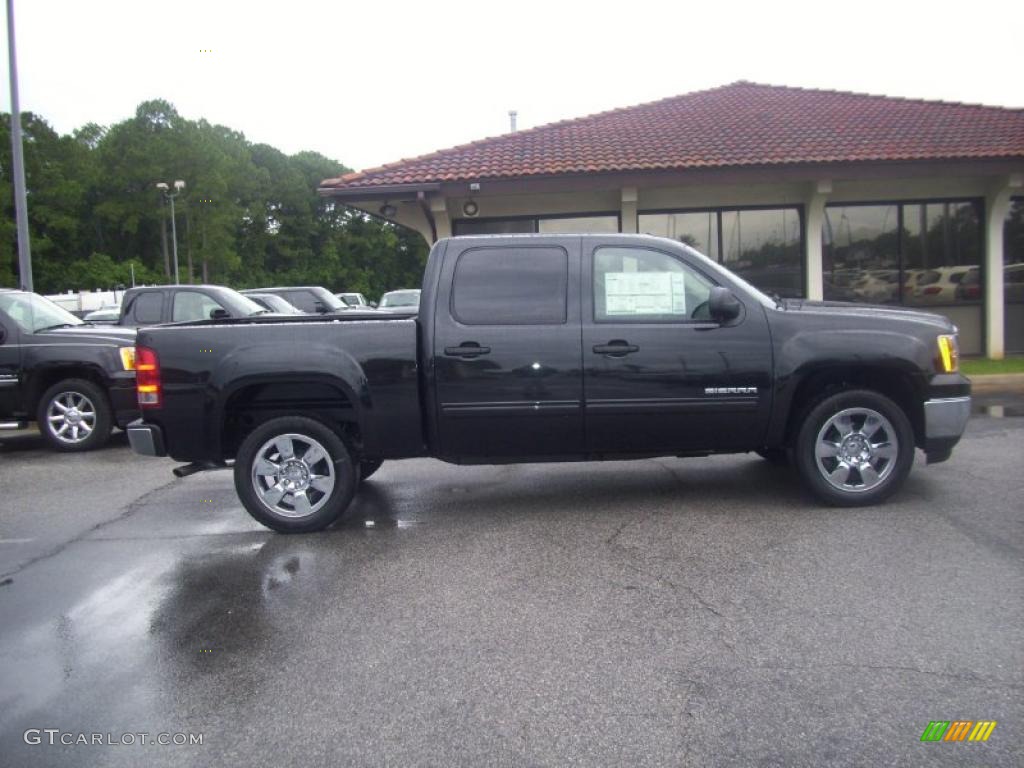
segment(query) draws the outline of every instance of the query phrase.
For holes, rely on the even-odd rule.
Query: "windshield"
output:
[[[32,293],[16,292],[0,294],[0,308],[24,333],[35,333],[45,329],[66,326],[79,326],[85,323],[47,298]]]
[[[223,293],[216,294],[216,298],[230,309],[233,316],[240,317],[249,316],[259,314],[265,314],[269,311],[246,296],[232,289],[223,289]]]
[[[348,305],[339,299],[332,293],[326,289],[321,287],[311,289],[317,300],[323,303],[330,312],[346,309]]]
[[[399,291],[387,293],[381,298],[380,307],[400,307],[415,306],[419,304],[419,291],[408,290],[410,291]]]

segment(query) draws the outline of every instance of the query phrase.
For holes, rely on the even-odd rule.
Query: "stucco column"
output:
[[[805,266],[807,298],[813,300],[823,300],[823,258],[822,235],[825,207],[828,195],[832,190],[832,182],[827,181],[817,181],[805,203],[805,237],[806,259]]]
[[[636,187],[625,187],[621,189],[621,233],[638,233],[638,217],[637,213],[638,203],[638,191]]]
[[[1021,175],[1015,174],[1000,180],[992,189],[985,199],[985,212],[984,297],[985,337],[986,356],[993,359],[1003,359],[1005,350],[1004,261],[1004,224],[1009,211],[1011,195],[1020,190],[1024,183]]]
[[[452,232],[451,223],[447,207],[447,200],[443,197],[432,197],[429,202],[431,212],[433,216],[436,229],[437,238],[439,239],[451,236]]]

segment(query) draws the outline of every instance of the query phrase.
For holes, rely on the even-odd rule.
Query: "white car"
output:
[[[973,267],[969,265],[917,270],[904,284],[904,302],[911,304],[922,305],[955,304],[957,299],[957,287]]]

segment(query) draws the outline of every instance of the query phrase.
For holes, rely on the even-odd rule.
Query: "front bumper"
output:
[[[925,450],[928,463],[936,463],[948,459],[952,451],[964,432],[971,412],[971,398],[967,396],[934,398],[924,402],[925,430]]]
[[[135,452],[141,455],[162,457],[167,455],[164,442],[162,431],[158,426],[145,423],[140,419],[129,424],[126,430],[131,448]]]

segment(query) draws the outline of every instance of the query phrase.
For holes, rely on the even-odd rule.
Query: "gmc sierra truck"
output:
[[[792,461],[809,490],[827,504],[850,506],[877,503],[897,490],[911,469],[917,446],[932,463],[948,459],[970,416],[970,382],[958,372],[956,328],[943,316],[893,308],[772,298],[680,242],[638,235],[501,235],[442,239],[431,249],[415,318],[356,311],[325,317],[222,319],[139,330],[136,385],[143,418],[128,427],[130,441],[136,452],[191,462],[177,473],[232,465],[239,499],[256,520],[282,533],[323,529],[343,514],[361,483],[386,460],[430,456],[454,463],[572,461],[755,452],[774,462]]]
[[[135,386],[134,363],[135,330],[94,325],[83,321],[44,297],[25,291],[0,289],[0,428],[18,428],[33,420],[37,422],[41,434],[51,447],[64,452],[86,451],[106,444],[113,426],[123,427],[139,416]]]

